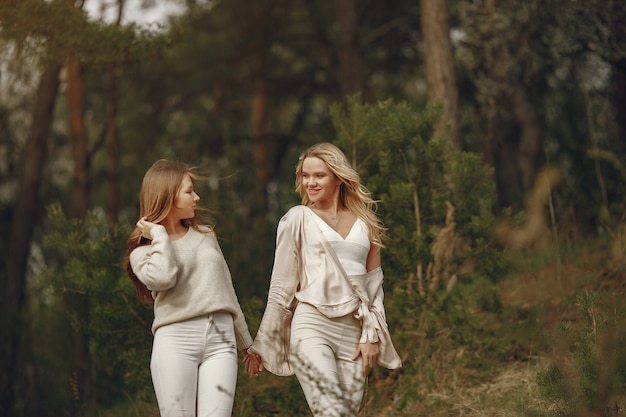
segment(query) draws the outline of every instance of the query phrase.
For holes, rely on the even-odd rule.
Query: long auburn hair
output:
[[[145,173],[139,194],[140,218],[146,217],[148,221],[158,224],[164,220],[173,206],[185,175],[189,175],[193,183],[202,178],[194,172],[196,168],[181,162],[159,159]],[[130,264],[130,253],[139,246],[151,245],[151,241],[143,237],[140,231],[136,226],[130,235],[127,244],[127,250],[123,268],[136,287],[138,297],[141,302],[151,304],[153,300],[151,292],[135,275]],[[198,217],[182,219],[181,224],[201,232]],[[207,211],[199,207],[198,211]]]
[[[335,145],[326,142],[313,145],[301,154],[296,169],[295,190],[299,193],[303,205],[307,206],[311,203],[302,184],[302,172],[304,160],[308,157],[316,157],[325,162],[331,172],[341,181],[340,188],[340,200],[343,205],[366,223],[369,238],[372,243],[379,247],[383,246],[381,238],[387,230],[376,214],[377,202],[372,198],[369,190],[361,183],[359,174],[348,161],[344,153]]]

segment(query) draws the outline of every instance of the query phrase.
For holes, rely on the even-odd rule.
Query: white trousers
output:
[[[231,314],[221,312],[161,327],[155,332],[151,362],[151,370],[153,382],[161,417],[231,417],[234,400],[238,366],[233,321]]]
[[[310,409],[315,417],[349,417],[356,416],[361,406],[365,384],[365,378],[362,373],[362,357],[353,362],[352,358],[358,345],[361,334],[361,326],[359,321],[351,315],[330,319],[323,315],[314,307],[305,303],[300,303],[295,310],[291,326],[291,337],[290,342],[291,360]]]

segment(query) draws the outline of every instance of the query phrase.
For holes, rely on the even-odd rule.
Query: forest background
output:
[[[404,365],[400,371],[376,369],[370,378],[362,416],[543,416],[554,415],[605,416],[626,415],[626,361],[624,288],[626,144],[626,4],[620,0],[388,0],[260,0],[256,1],[160,0],[140,2],[146,14],[159,5],[176,5],[179,12],[158,25],[141,26],[127,16],[130,0],[0,0],[0,221],[2,262],[0,272],[0,416],[158,416],[149,373],[151,308],[140,305],[121,267],[127,237],[138,216],[137,195],[143,173],[159,157],[190,162],[209,178],[198,186],[202,201],[210,210],[253,334],[263,311],[273,257],[276,222],[298,200],[292,188],[297,155],[310,144],[326,140],[343,148],[380,204],[379,211],[389,230],[384,257],[387,320]],[[239,416],[306,416],[308,409],[296,380],[264,374],[252,380],[241,373],[233,413]]]

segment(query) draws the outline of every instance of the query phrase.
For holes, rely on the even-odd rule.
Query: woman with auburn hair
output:
[[[381,257],[381,236],[385,230],[374,211],[376,203],[341,150],[328,142],[311,146],[301,155],[296,170],[296,188],[303,204],[291,208],[281,219],[277,229],[276,248],[267,304],[255,341],[249,349],[250,355],[246,360],[246,370],[252,377],[265,368],[277,375],[297,375],[313,416],[356,416],[361,406],[367,377],[375,362],[392,370],[401,367],[401,361],[392,343],[386,322],[383,300]]]
[[[154,336],[151,363],[152,378],[161,417],[184,417],[231,416],[237,376],[237,349],[241,350],[245,358],[252,339],[232,283],[230,272],[212,228],[199,223],[196,214],[200,198],[194,190],[194,181],[199,179],[193,168],[185,164],[159,159],[149,168],[144,177],[139,195],[140,203],[140,218],[129,238],[125,267],[127,274],[135,283],[140,300],[154,303],[154,318],[152,329]]]

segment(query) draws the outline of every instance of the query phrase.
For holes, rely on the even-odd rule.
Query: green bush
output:
[[[554,406],[564,415],[581,415],[612,416],[623,415],[626,405],[624,394],[626,387],[626,331],[624,327],[625,311],[622,301],[596,292],[587,292],[576,297],[575,305],[581,316],[574,319],[561,322],[553,336],[553,355],[552,364],[545,370],[538,374],[537,381],[543,397],[553,402]]]
[[[453,254],[444,260],[443,276],[433,291],[447,285],[454,274],[459,279],[470,278],[475,275],[486,276],[498,281],[506,272],[506,266],[500,246],[494,244],[491,232],[494,221],[493,213],[495,194],[492,169],[484,163],[480,155],[459,150],[449,144],[444,136],[433,138],[433,126],[439,118],[439,110],[433,106],[420,111],[404,101],[397,103],[390,100],[372,104],[361,103],[360,95],[349,97],[346,105],[334,104],[330,112],[337,134],[336,144],[345,150],[375,198],[380,200],[379,212],[389,230],[384,261],[387,283],[397,285],[425,294],[434,276],[427,277],[427,266],[437,258],[432,247],[443,229],[452,222],[452,239],[448,243]],[[418,277],[421,264],[422,278]]]
[[[348,98],[345,105],[337,104],[331,107],[330,113],[337,133],[336,144],[345,151],[376,200],[380,200],[378,211],[389,231],[382,257],[385,279],[387,318],[394,342],[403,359],[403,370],[399,373],[377,372],[372,381],[380,387],[386,387],[385,378],[409,378],[411,385],[393,384],[409,391],[404,394],[419,398],[433,391],[452,367],[486,367],[494,365],[484,356],[470,354],[512,342],[507,337],[498,342],[498,328],[490,329],[484,326],[485,316],[498,314],[502,307],[494,286],[506,277],[510,270],[509,264],[493,237],[495,192],[492,169],[485,164],[480,155],[462,151],[450,145],[444,135],[432,136],[441,112],[437,107],[418,109],[405,102],[384,101],[373,104],[363,103],[359,94]],[[390,389],[379,389],[381,396],[392,397]],[[402,408],[404,403],[400,402],[395,407]]]
[[[87,413],[87,409],[113,405],[131,399],[142,401],[153,401],[149,370],[149,365],[152,337],[150,328],[153,315],[151,307],[141,305],[136,298],[134,286],[122,271],[121,265],[129,231],[118,226],[108,226],[102,215],[92,212],[83,220],[67,218],[58,203],[48,207],[48,224],[44,240],[46,259],[45,267],[36,282],[38,293],[45,295],[40,302],[62,315],[64,320],[58,322],[57,337],[50,342],[64,347],[69,354],[64,367],[56,377],[58,384],[71,392],[72,403],[64,405],[67,410],[76,409],[76,414]]]

